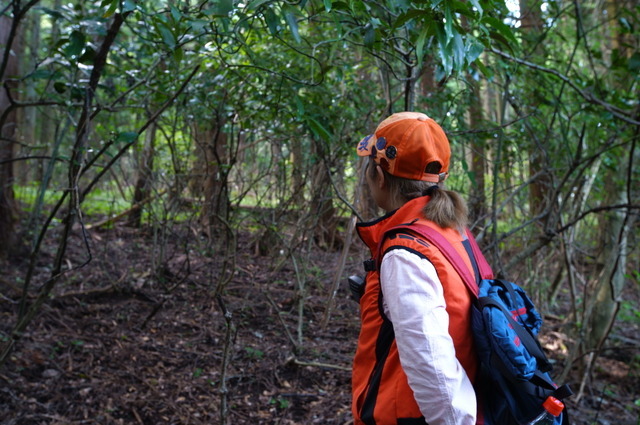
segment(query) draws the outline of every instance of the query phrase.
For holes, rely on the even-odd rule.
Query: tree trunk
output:
[[[596,351],[600,350],[609,333],[614,322],[622,300],[621,295],[625,284],[625,280],[628,246],[628,236],[632,223],[624,210],[615,210],[602,215],[600,219],[601,236],[599,239],[602,246],[598,258],[598,263],[601,267],[595,283],[596,294],[592,309],[588,310],[588,324],[586,333],[585,352]],[[606,177],[606,193],[605,205],[622,204],[628,203],[625,187],[616,186],[615,182],[625,178],[626,171],[624,167],[620,167],[616,170],[612,170],[610,175]]]
[[[470,221],[477,228],[483,229],[487,213],[485,187],[486,156],[485,147],[486,141],[484,133],[477,133],[476,137],[472,137],[470,147],[472,186],[469,198],[469,203]],[[484,122],[483,111],[483,104],[481,94],[481,85],[469,76],[468,80],[471,82],[472,92],[472,96],[469,111],[469,123],[471,129],[481,128]]]
[[[154,121],[146,131],[145,145],[140,159],[138,165],[132,205],[138,204],[149,197],[152,184],[153,163],[155,154],[155,140],[157,128],[157,123]],[[140,227],[142,215],[142,208],[138,208],[131,213],[129,217],[128,224],[134,227]]]
[[[39,118],[39,124],[40,132],[39,143],[42,155],[46,156],[52,150],[51,147],[55,146],[56,142],[53,136],[56,132],[56,124],[60,121],[57,116],[57,111],[53,108],[46,108],[40,111]],[[51,21],[51,28],[50,37],[52,45],[58,44],[60,37],[59,19],[55,19]],[[47,160],[38,160],[38,166],[36,167],[35,180],[41,182],[46,178],[51,177],[44,174],[47,167]],[[61,0],[55,0],[53,9],[58,11],[61,7]]]
[[[543,28],[541,5],[540,0],[520,0],[521,27],[524,37],[524,44],[526,56],[536,56],[536,62],[544,63],[544,50],[540,41]],[[530,183],[529,202],[530,217],[534,217],[547,209],[549,205],[548,193],[551,193],[552,182],[550,173],[544,173]],[[529,149],[529,176],[536,176],[541,170],[548,169],[548,151],[545,138],[534,136],[532,140],[532,145]],[[528,104],[523,107],[525,114],[536,110],[536,104]]]
[[[216,123],[208,128],[196,125],[193,128],[196,144],[198,150],[197,155],[201,160],[197,172],[201,177],[201,188],[204,199],[200,217],[204,231],[212,241],[216,241],[221,235],[226,234],[224,230],[228,222],[230,203],[227,183],[228,169],[224,168],[228,166],[227,135],[222,131],[222,123]],[[220,240],[218,245],[223,246],[225,241]]]
[[[311,170],[312,176],[312,182],[311,187],[312,193],[310,210],[312,214],[316,214],[314,221],[315,223],[314,238],[318,246],[324,249],[332,250],[341,247],[341,242],[337,234],[337,228],[338,220],[336,216],[336,210],[333,204],[332,187],[332,182],[323,159],[318,159]],[[326,157],[320,142],[313,142],[314,150],[314,154],[317,158],[326,158]]]
[[[304,174],[303,169],[305,162],[303,153],[304,151],[301,138],[295,137],[291,141],[291,156],[292,170],[291,187],[293,199],[293,203],[298,210],[301,210],[304,206]]]
[[[633,226],[634,216],[624,210],[615,210],[600,216],[601,248],[597,263],[600,267],[595,284],[596,295],[591,308],[587,305],[586,310],[587,328],[585,346],[585,350],[598,352],[602,347],[615,321],[622,300],[621,295],[626,281],[625,276],[628,250],[628,235]],[[621,154],[616,166],[605,168],[609,171],[603,178],[605,182],[605,205],[626,204],[632,203],[632,199],[637,199],[637,186],[631,182],[633,170],[629,169],[633,163],[637,163],[640,158],[636,142],[632,144],[636,148],[631,150],[627,167]],[[605,16],[603,28],[608,32],[607,37],[610,43],[603,43],[603,57],[611,57],[613,52],[630,57],[633,52],[626,46],[633,46],[632,36],[620,29],[617,18],[619,9],[623,7],[619,2],[608,0],[604,6],[608,12]],[[625,90],[625,83],[615,79],[610,84],[620,90]],[[640,136],[640,127],[636,127],[633,138],[637,141]]]
[[[13,186],[14,174],[13,170],[14,146],[14,138],[16,126],[16,114],[14,109],[6,115],[4,121],[0,121],[0,256],[4,256],[14,248],[15,238],[14,230],[17,212],[17,207],[15,202]],[[4,74],[0,76],[0,117],[4,115],[7,110],[11,105],[9,95],[4,84],[6,80],[17,76],[18,68],[17,54],[9,54]],[[7,46],[12,23],[11,19],[5,16],[0,16],[0,44],[3,48],[0,58],[4,57],[5,49],[15,50],[15,46]],[[9,81],[6,85],[10,89],[16,85]]]
[[[17,109],[16,139],[22,144],[22,149],[16,154],[20,157],[39,154],[40,146],[37,146],[37,107],[31,107]],[[40,45],[40,10],[34,10],[29,17],[25,19],[23,47],[21,50],[23,54],[20,58],[20,75],[26,75],[34,70]],[[41,168],[43,162],[39,160],[17,161],[14,170],[16,179],[21,185],[25,185],[32,181],[31,170]],[[35,81],[31,78],[22,81],[23,101],[28,101],[36,99]],[[42,174],[37,171],[33,174]]]

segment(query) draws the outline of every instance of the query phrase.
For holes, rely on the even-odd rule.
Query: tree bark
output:
[[[217,240],[222,235],[228,221],[230,205],[227,182],[228,170],[228,163],[227,134],[222,131],[223,122],[215,122],[206,126],[195,124],[193,128],[197,149],[197,157],[202,159],[196,165],[196,174],[201,176],[200,187],[204,200],[200,218],[204,231],[212,241]],[[219,241],[222,247],[225,241]]]
[[[312,180],[311,189],[312,193],[311,200],[310,211],[316,214],[315,221],[314,239],[319,247],[331,250],[338,248],[342,245],[342,241],[337,237],[337,227],[338,221],[336,215],[336,211],[333,201],[331,180],[326,166],[323,159],[327,157],[320,142],[313,142],[314,155],[318,158],[311,170]]]
[[[28,75],[35,67],[35,65],[40,43],[40,18],[39,11],[33,11],[30,17],[25,20],[25,26],[23,30],[24,37],[18,39],[22,45],[19,50],[23,53],[20,58],[19,69],[20,75]],[[23,152],[19,152],[17,156],[39,155],[37,143],[37,124],[36,126],[37,111],[37,107],[29,107],[17,109],[16,139],[21,143]],[[37,161],[21,161],[17,162],[14,171],[17,180],[21,185],[25,185],[32,181],[31,173],[31,169],[35,167],[37,169],[43,162],[39,160]],[[37,95],[34,86],[34,80],[30,79],[26,79],[21,84],[24,95],[23,100],[31,100],[35,99]]]
[[[524,37],[524,45],[528,56],[533,56],[537,57],[540,63],[544,63],[544,50],[541,45],[540,38],[542,34],[543,24],[540,0],[520,0],[521,22],[521,27]],[[549,200],[547,194],[551,192],[552,182],[550,173],[541,173],[539,177],[533,180],[530,185],[529,200],[529,205],[530,217],[534,217],[547,209],[549,205]],[[541,170],[548,169],[548,151],[545,138],[536,137],[532,137],[532,145],[529,149],[529,176],[537,176]],[[526,113],[536,110],[536,105],[529,104],[524,107]]]
[[[470,220],[476,228],[483,229],[487,213],[485,189],[486,155],[485,149],[486,141],[484,133],[478,133],[471,141],[470,148],[472,184],[469,199],[469,206]],[[472,96],[469,111],[469,120],[470,128],[474,129],[481,128],[484,122],[483,109],[483,104],[480,83],[474,80],[470,75],[468,79],[471,83],[472,91]]]
[[[291,141],[291,161],[292,165],[291,188],[293,199],[293,203],[297,209],[301,210],[304,206],[304,173],[303,169],[305,162],[303,153],[304,151],[301,138],[293,137]]]
[[[0,116],[4,116],[4,121],[0,121],[0,239],[0,257],[6,256],[13,248],[15,241],[15,224],[17,212],[17,206],[15,201],[13,185],[14,177],[13,162],[11,161],[14,157],[14,138],[16,131],[16,110],[10,111],[6,116],[4,114],[11,106],[9,91],[16,85],[8,80],[17,76],[18,68],[17,54],[10,54],[4,68],[4,75],[0,75]],[[15,46],[7,45],[13,23],[11,19],[6,16],[0,16],[0,45],[4,46],[1,57],[7,57],[6,49],[15,50]]]
[[[133,197],[132,206],[140,204],[150,196],[150,192],[152,185],[152,179],[155,150],[155,141],[157,129],[157,123],[154,121],[146,131],[145,143],[141,157],[138,165]],[[128,225],[135,227],[140,227],[142,215],[142,208],[137,208],[129,214]]]
[[[588,325],[586,334],[585,351],[595,351],[597,356],[608,336],[614,323],[622,301],[621,295],[626,282],[625,276],[626,272],[629,233],[633,227],[634,217],[630,212],[623,209],[605,213],[600,216],[600,250],[597,263],[600,267],[595,283],[595,298],[591,306],[587,304],[585,313]],[[633,166],[640,158],[637,147],[637,141],[640,137],[640,126],[636,126],[632,139],[632,148],[629,154],[626,167],[622,157],[618,159],[619,163],[615,166],[605,168],[606,174],[603,178],[605,182],[604,193],[604,205],[626,204],[637,198],[637,187],[633,183]],[[609,43],[604,44],[603,57],[611,57],[614,50],[620,55],[631,56],[632,51],[626,47],[634,45],[630,34],[625,34],[617,24],[618,8],[623,6],[617,2],[610,0],[604,6],[608,12],[603,27],[607,33]],[[619,90],[625,90],[625,83],[616,79],[610,81],[610,85]],[[640,114],[636,114],[636,120]]]

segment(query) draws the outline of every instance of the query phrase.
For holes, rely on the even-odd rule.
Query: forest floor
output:
[[[220,424],[222,407],[226,408],[227,424],[351,424],[350,368],[359,328],[358,305],[349,298],[345,282],[340,285],[327,328],[321,327],[340,253],[313,248],[307,263],[294,263],[282,255],[258,256],[250,234],[240,234],[234,274],[219,300],[213,295],[224,258],[198,249],[194,233],[172,234],[163,254],[167,261],[162,274],[153,273],[154,236],[151,231],[144,232],[119,225],[111,229],[91,231],[91,263],[62,277],[49,299],[16,344],[10,358],[0,370],[0,424]],[[580,402],[568,401],[573,424],[637,425],[640,411],[640,360],[637,348],[638,322],[615,327],[617,337],[610,340],[585,387]],[[29,260],[17,250],[17,257],[0,264],[0,346],[6,345],[18,311],[19,291]],[[558,321],[547,320],[541,340],[550,357],[562,365],[564,335]],[[37,288],[46,280],[54,260],[56,246],[47,244],[37,262],[32,288]],[[88,257],[82,239],[75,235],[70,244],[67,267],[78,266]],[[344,275],[361,273],[362,250],[358,240],[347,260]],[[575,392],[579,391],[582,378],[574,369],[568,378]],[[298,289],[300,277],[305,276],[305,297],[301,300]],[[638,290],[633,291],[634,303],[638,306]],[[220,300],[229,314],[225,317]]]

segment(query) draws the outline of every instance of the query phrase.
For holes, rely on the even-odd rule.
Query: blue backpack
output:
[[[427,242],[438,248],[456,270],[476,299],[472,308],[472,326],[478,357],[480,361],[480,372],[476,385],[476,393],[482,408],[485,425],[527,425],[544,412],[543,403],[551,396],[561,401],[573,394],[568,385],[557,386],[550,377],[551,366],[536,337],[542,325],[542,319],[524,290],[514,283],[493,278],[493,274],[471,233],[466,231],[471,249],[470,258],[480,279],[475,279],[458,253],[438,231],[428,226],[417,223],[410,223],[394,227],[387,231],[383,240],[390,234],[408,231],[420,236]],[[553,425],[569,425],[566,407],[555,420]],[[377,256],[381,261],[380,251]]]

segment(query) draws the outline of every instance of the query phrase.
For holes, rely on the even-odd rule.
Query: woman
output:
[[[383,253],[381,262],[369,264],[366,282],[360,301],[362,325],[353,367],[353,412],[356,425],[462,424],[471,425],[477,423],[476,398],[473,386],[478,366],[470,326],[470,308],[472,297],[457,272],[437,249],[409,231],[388,235],[386,231],[400,224],[417,222],[431,227],[445,237],[464,259],[471,273],[478,274],[464,232],[467,221],[467,208],[460,196],[441,187],[448,174],[451,147],[444,132],[434,120],[421,113],[403,112],[394,114],[380,123],[374,134],[365,137],[358,145],[358,155],[369,158],[366,178],[373,200],[388,214],[371,222],[358,224],[358,233],[375,258],[378,252]]]

